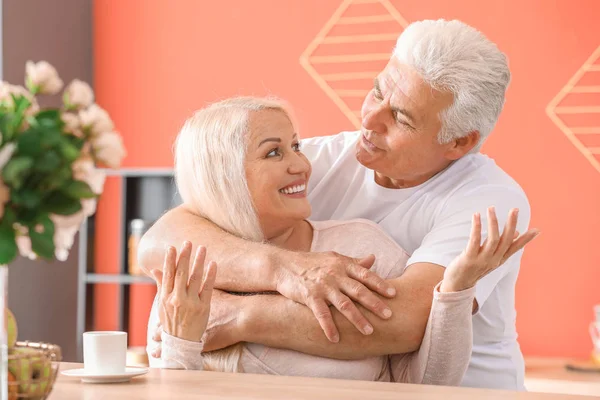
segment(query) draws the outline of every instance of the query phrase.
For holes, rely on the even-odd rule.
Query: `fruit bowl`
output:
[[[9,394],[8,400],[25,399],[32,399],[39,400],[46,399],[52,390],[53,385],[58,374],[59,367],[59,363],[62,359],[61,350],[59,346],[51,344],[25,341],[24,342],[18,341],[14,347],[9,350],[8,362],[9,376],[8,388]]]

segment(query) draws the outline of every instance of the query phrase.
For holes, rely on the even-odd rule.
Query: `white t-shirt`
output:
[[[524,233],[528,228],[530,217],[529,202],[521,187],[490,158],[481,154],[469,154],[456,161],[446,169],[419,186],[403,189],[384,188],[374,181],[374,171],[364,167],[355,159],[355,145],[360,132],[344,132],[334,136],[309,138],[302,141],[302,150],[311,162],[313,170],[308,189],[308,198],[312,206],[311,220],[342,220],[365,218],[377,223],[410,255],[408,265],[421,262],[432,263],[445,267],[466,248],[470,232],[472,216],[475,212],[481,213],[483,238],[487,235],[487,207],[495,206],[500,228],[504,226],[509,209],[519,208],[518,232]],[[473,317],[473,348],[471,361],[463,381],[462,386],[524,390],[524,361],[516,337],[515,285],[520,265],[522,251],[516,254],[499,268],[479,281],[476,287],[476,294],[479,310]]]

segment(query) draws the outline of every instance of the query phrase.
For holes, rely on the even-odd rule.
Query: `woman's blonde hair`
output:
[[[196,112],[185,122],[175,142],[175,178],[178,190],[184,204],[193,212],[211,221],[227,232],[247,240],[260,241],[264,239],[255,208],[248,188],[244,166],[247,152],[250,113],[263,110],[276,110],[284,112],[294,126],[294,118],[286,104],[281,100],[273,98],[245,97],[236,97],[214,103]],[[241,368],[239,364],[243,345],[238,344],[225,349],[204,354],[204,366],[206,370],[233,372],[239,372]]]

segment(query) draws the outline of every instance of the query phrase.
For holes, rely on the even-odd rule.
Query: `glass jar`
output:
[[[128,273],[132,275],[144,275],[144,274],[139,265],[137,255],[140,241],[147,228],[147,225],[145,221],[141,219],[134,219],[130,221],[130,231],[128,239]]]

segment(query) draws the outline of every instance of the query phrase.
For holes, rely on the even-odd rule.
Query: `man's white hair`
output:
[[[294,126],[294,118],[286,104],[280,100],[272,98],[246,97],[237,97],[218,102],[198,111],[186,121],[175,142],[175,176],[177,187],[184,204],[193,212],[211,221],[223,229],[236,236],[255,241],[262,241],[264,237],[248,187],[245,170],[245,163],[247,151],[250,113],[262,110],[277,110],[285,113]],[[232,372],[238,372],[242,369],[239,363],[244,344],[237,344],[221,350],[205,353],[203,360],[205,370]]]
[[[473,150],[477,152],[494,127],[502,110],[505,100],[505,93],[510,80],[510,73],[506,57],[497,46],[476,29],[460,21],[426,20],[413,23],[406,28],[398,39],[393,55],[401,62],[414,68],[426,83],[436,90],[453,93],[454,103],[440,114],[442,126],[439,136],[440,143],[447,143],[475,131],[480,133],[480,141]]]

